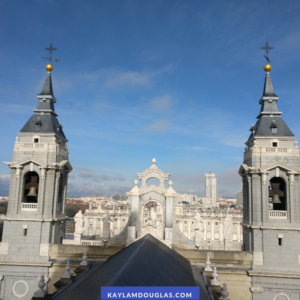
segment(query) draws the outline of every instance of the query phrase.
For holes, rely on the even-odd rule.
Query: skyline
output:
[[[242,162],[244,145],[250,134],[251,123],[255,124],[260,108],[258,102],[262,94],[265,74],[263,67],[266,62],[262,48],[268,36],[269,44],[275,48],[268,53],[272,63],[271,76],[275,93],[279,96],[278,107],[283,113],[282,117],[295,135],[299,135],[300,129],[297,112],[299,108],[299,53],[300,23],[298,16],[300,5],[296,0],[287,6],[278,1],[242,3],[236,1],[207,3],[196,1],[174,1],[170,3],[158,1],[144,2],[133,1],[119,2],[66,1],[59,4],[47,0],[42,3],[35,1],[25,3],[17,1],[17,8],[4,0],[0,5],[0,28],[2,63],[0,74],[0,91],[1,161],[10,161],[16,135],[31,116],[38,103],[36,96],[41,91],[46,74],[45,66],[47,61],[41,58],[49,55],[44,49],[48,47],[52,37],[53,44],[57,49],[52,55],[62,61],[54,64],[52,74],[54,94],[57,99],[55,108],[69,142],[70,162],[75,169],[69,177],[68,195],[101,194],[111,196],[114,192],[123,193],[131,190],[137,173],[149,168],[152,158],[156,157],[158,169],[170,174],[174,190],[204,196],[204,174],[210,171],[217,176],[218,195],[232,197],[240,190],[241,179],[237,173],[238,167]],[[1,163],[0,172],[0,196],[8,195],[9,168]]]

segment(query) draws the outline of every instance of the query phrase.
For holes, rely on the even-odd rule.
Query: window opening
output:
[[[277,142],[274,142],[272,143],[273,147],[277,147]]]
[[[24,228],[24,236],[27,236],[27,230],[28,229]]]
[[[278,242],[279,246],[282,246],[282,238],[278,238]]]
[[[38,143],[39,141],[39,139],[38,138],[34,138],[34,143]]]

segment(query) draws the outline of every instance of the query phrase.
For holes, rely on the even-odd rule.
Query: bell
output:
[[[30,187],[30,190],[28,194],[26,195],[29,196],[37,197],[36,188],[34,187]]]
[[[279,195],[275,193],[273,194],[275,195],[273,195],[271,203],[275,204],[278,203],[282,203],[280,200]]]

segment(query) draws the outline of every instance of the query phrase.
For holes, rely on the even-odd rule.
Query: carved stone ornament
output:
[[[250,289],[251,292],[254,293],[262,293],[264,291],[263,288],[263,287],[256,286],[252,286]]]

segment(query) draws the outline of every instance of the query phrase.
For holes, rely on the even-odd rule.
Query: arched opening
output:
[[[62,173],[60,176],[60,178],[58,192],[58,201],[56,211],[59,212],[62,210],[63,197],[64,193],[64,177]]]
[[[159,179],[152,177],[154,178],[149,178],[146,183],[147,183],[147,186],[149,186],[153,185],[158,187],[159,185],[160,187],[160,183]]]
[[[270,209],[279,211],[277,210],[285,211],[287,210],[286,201],[286,183],[284,179],[280,177],[274,177],[270,180],[269,185],[269,201]]]
[[[27,172],[24,177],[24,191],[22,203],[37,203],[38,201],[39,180],[39,175],[35,172]]]

